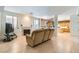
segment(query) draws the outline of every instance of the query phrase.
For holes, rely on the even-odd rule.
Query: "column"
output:
[[[58,20],[57,22],[58,18],[58,15],[55,15],[54,18],[53,22],[54,20],[54,27],[55,31],[54,32],[54,36],[57,37],[57,30]]]

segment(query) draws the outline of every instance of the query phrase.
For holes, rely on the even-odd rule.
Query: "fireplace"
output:
[[[30,29],[23,29],[23,33],[24,35],[29,34],[30,34]]]

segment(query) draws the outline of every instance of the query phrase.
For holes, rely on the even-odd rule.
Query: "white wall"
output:
[[[33,20],[31,16],[29,15],[24,15],[22,18],[21,23],[23,27],[26,27],[31,28]]]
[[[75,15],[72,15],[71,18],[71,30],[70,28],[71,32],[71,35],[78,36],[79,38],[79,16]]]
[[[3,24],[3,17],[4,7],[2,6],[0,6],[0,31],[1,35],[4,31],[3,27],[4,29]]]
[[[0,14],[0,34],[1,32],[1,12]]]

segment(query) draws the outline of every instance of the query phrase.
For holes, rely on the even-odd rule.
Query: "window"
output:
[[[8,23],[12,24],[13,23],[12,18],[12,16],[6,16],[6,23]]]
[[[39,29],[38,28],[40,27],[40,20],[38,18],[34,18],[33,23],[33,28]]]
[[[17,27],[17,17],[16,16],[12,16],[6,15],[6,23],[8,23],[12,24],[12,25],[14,28],[15,30]]]

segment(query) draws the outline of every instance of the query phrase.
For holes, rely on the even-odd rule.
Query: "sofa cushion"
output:
[[[49,29],[45,29],[44,32],[44,34],[43,41],[47,41],[48,39],[49,33],[50,35],[50,30]]]

